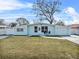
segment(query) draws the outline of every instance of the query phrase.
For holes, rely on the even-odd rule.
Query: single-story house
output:
[[[17,23],[16,22],[15,26],[13,25],[11,25],[15,27],[12,27],[4,25],[5,26],[0,25],[0,35],[6,34],[7,35],[21,35],[34,36],[45,36],[43,35],[48,36],[52,36],[56,35],[54,36],[59,35],[57,36],[63,35],[64,36],[71,35],[71,27],[69,26],[56,25],[52,24],[43,23],[39,23],[29,24],[27,20],[24,25],[22,22],[21,24]]]
[[[31,24],[27,25],[28,32],[27,30],[28,34],[28,35],[32,36],[30,35],[41,35],[39,36],[46,35],[52,35],[50,36],[57,35],[71,35],[71,31],[69,30],[72,29],[68,26],[62,26],[50,24],[44,23],[38,23],[34,24]]]
[[[58,35],[58,36],[63,35],[64,36],[71,35],[71,28],[68,26],[62,26],[50,24],[44,23],[37,23],[33,24],[21,25],[22,26],[17,25],[16,27],[8,29],[8,30],[7,34],[10,35],[21,35],[34,36],[45,36],[43,35],[47,36],[51,36]]]

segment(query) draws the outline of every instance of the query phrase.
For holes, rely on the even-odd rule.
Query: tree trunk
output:
[[[51,20],[50,24],[54,23],[52,22]]]

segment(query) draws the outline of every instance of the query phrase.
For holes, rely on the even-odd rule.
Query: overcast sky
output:
[[[0,18],[2,18],[6,20],[8,22],[15,21],[16,18],[21,17],[25,17],[27,20],[32,21],[37,18],[35,18],[35,15],[32,10],[32,8],[33,2],[36,0],[0,0]],[[79,23],[79,0],[61,0],[62,2],[61,8],[62,12],[57,14],[54,16],[56,20],[60,20],[58,19],[63,20],[64,20],[64,21],[66,24]]]

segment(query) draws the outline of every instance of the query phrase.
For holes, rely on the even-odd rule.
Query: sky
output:
[[[5,22],[12,22],[16,20],[16,18],[22,17],[26,18],[29,22],[33,22],[36,18],[34,12],[33,11],[33,7],[32,7],[34,3],[35,0],[0,0],[0,19],[5,19]],[[62,5],[60,6],[61,10],[61,12],[57,14],[54,15],[55,20],[58,20],[56,21],[61,20],[65,22],[65,24],[69,25],[70,24],[79,24],[79,7],[78,9],[79,5],[79,0],[61,0]]]

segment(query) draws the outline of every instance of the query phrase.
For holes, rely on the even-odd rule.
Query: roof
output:
[[[71,27],[72,28],[79,28],[79,24],[74,24],[70,25]]]
[[[0,24],[1,25],[5,25],[7,24],[1,23]]]
[[[7,27],[7,25],[2,23],[1,22],[0,27]]]
[[[39,25],[43,25],[54,26],[54,25],[57,26],[68,27],[70,26],[66,26],[58,25],[53,24],[43,23],[35,23],[33,24],[27,24],[30,26]]]
[[[29,26],[38,25],[52,25],[54,24],[42,23],[35,23],[33,24],[29,24]]]

